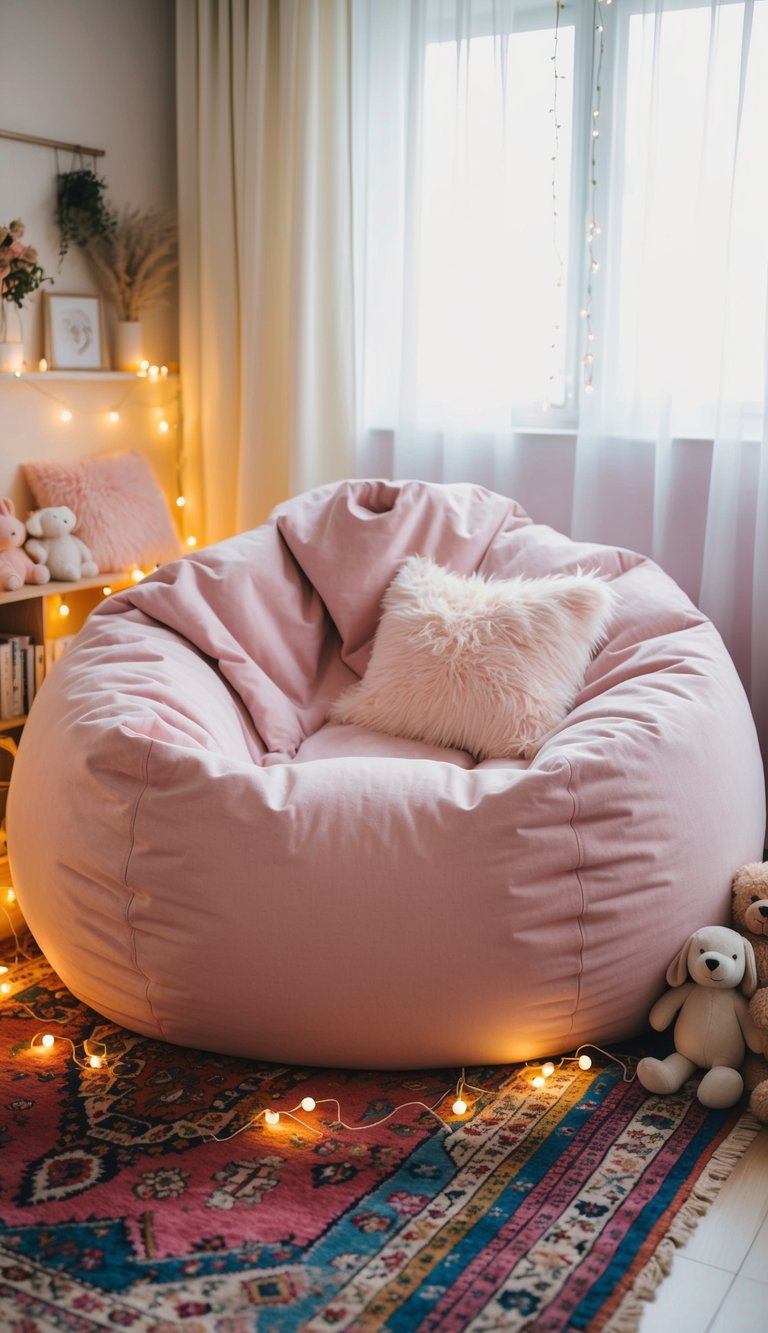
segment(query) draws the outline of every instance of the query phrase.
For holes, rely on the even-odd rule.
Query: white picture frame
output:
[[[102,298],[98,294],[57,293],[45,292],[44,297],[44,318],[45,356],[50,370],[91,371],[109,369]]]

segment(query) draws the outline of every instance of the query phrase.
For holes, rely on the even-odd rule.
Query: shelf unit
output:
[[[131,575],[124,571],[111,571],[75,582],[53,581],[43,585],[25,585],[14,591],[0,593],[0,630],[29,635],[33,642],[47,646],[55,639],[74,634],[81,628],[88,615],[104,598],[103,588],[109,587],[113,592],[132,585]],[[23,727],[26,717],[22,716],[0,720],[0,733],[12,731]],[[65,616],[60,615],[60,608],[65,603],[70,612]]]

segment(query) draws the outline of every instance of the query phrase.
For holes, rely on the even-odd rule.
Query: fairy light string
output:
[[[564,282],[565,262],[559,238],[559,215],[557,177],[560,153],[560,134],[562,124],[559,118],[558,97],[558,83],[567,76],[560,74],[558,64],[561,12],[565,6],[563,0],[555,0],[555,13],[552,62],[553,68],[553,89],[550,113],[553,119],[553,139],[551,163],[552,238],[556,272],[555,286],[557,306],[553,324],[552,341],[550,345],[550,365],[547,390],[543,403],[545,411],[552,405],[556,375],[556,364],[560,331],[559,296]]]
[[[217,1134],[200,1123],[199,1136],[202,1141],[227,1142],[250,1130],[278,1131],[279,1126],[289,1121],[322,1140],[328,1130],[358,1134],[378,1127],[406,1111],[417,1108],[433,1118],[449,1135],[471,1120],[479,1100],[486,1106],[498,1093],[468,1081],[463,1067],[454,1086],[444,1090],[431,1102],[412,1098],[398,1104],[379,1117],[356,1124],[344,1119],[340,1100],[335,1097],[314,1097],[306,1093],[296,1105],[285,1107],[274,1104],[264,1104],[229,1133]],[[29,1042],[29,1052],[43,1059],[63,1046],[68,1049],[68,1057],[88,1077],[117,1076],[123,1059],[118,1028],[110,1024],[98,1023],[87,1036],[76,1040],[65,1031],[55,1034],[49,1030],[52,1024],[60,1029],[71,1022],[70,1018],[43,1017],[18,994],[14,994],[14,970],[22,970],[18,958],[21,948],[15,931],[18,961],[12,965],[0,964],[0,1001],[9,1001],[26,1012],[39,1026]],[[557,1071],[574,1064],[584,1073],[592,1067],[593,1061],[587,1051],[595,1051],[622,1068],[622,1081],[631,1082],[636,1077],[631,1059],[623,1058],[592,1043],[587,1043],[577,1048],[573,1055],[564,1055],[559,1058],[515,1067],[519,1073],[528,1076],[534,1092],[540,1092]],[[322,1121],[323,1128],[305,1119],[325,1107],[335,1108],[334,1119]],[[115,1048],[110,1051],[109,1032],[115,1036]],[[20,977],[16,983],[21,991],[24,981]],[[450,1101],[450,1120],[446,1105]],[[26,961],[34,961],[24,954]]]
[[[602,108],[603,78],[603,68],[605,52],[604,6],[612,5],[612,0],[593,0],[592,12],[593,42],[592,46],[591,101],[589,159],[589,176],[585,300],[580,312],[585,324],[585,343],[582,356],[583,386],[586,395],[594,392],[595,338],[593,319],[594,287],[593,280],[600,267],[598,255],[599,238],[602,233],[597,214],[598,192],[598,163]]]
[[[129,406],[140,406],[155,413],[158,435],[175,441],[174,462],[175,506],[178,510],[184,544],[190,549],[197,546],[197,537],[186,531],[186,521],[181,521],[187,505],[185,482],[186,463],[183,437],[181,396],[179,388],[169,384],[169,366],[152,364],[145,360],[122,393],[106,406],[92,407],[73,405],[71,398],[45,384],[49,365],[43,358],[39,363],[39,372],[33,375],[16,372],[8,378],[22,384],[59,408],[58,416],[62,424],[69,425],[78,417],[101,418],[111,427],[120,424],[123,409]],[[146,400],[136,394],[137,381],[154,385],[168,385],[172,392],[158,401],[147,404]]]

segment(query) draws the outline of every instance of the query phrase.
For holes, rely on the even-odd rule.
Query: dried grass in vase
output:
[[[169,289],[177,263],[177,231],[175,214],[169,210],[126,208],[118,216],[114,228],[106,234],[92,237],[84,247],[98,283],[106,298],[114,302],[120,321],[137,321],[142,311],[162,303]]]

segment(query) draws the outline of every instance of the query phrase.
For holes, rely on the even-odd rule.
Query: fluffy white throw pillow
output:
[[[529,757],[541,737],[566,716],[582,683],[592,653],[601,640],[614,598],[608,585],[591,573],[502,580],[474,574],[467,577],[448,571],[425,556],[407,558],[384,595],[383,610],[365,676],[334,701],[329,719],[470,752],[479,760],[494,757]]]

